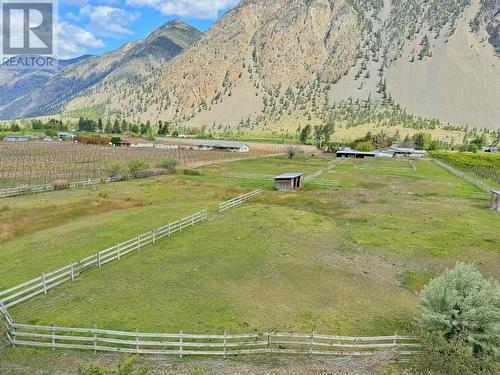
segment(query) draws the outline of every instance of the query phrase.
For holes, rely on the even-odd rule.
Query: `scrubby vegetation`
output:
[[[422,291],[419,304],[420,316],[418,321],[420,334],[423,339],[423,354],[414,359],[415,374],[448,374],[452,375],[473,374],[490,374],[497,373],[500,369],[500,362],[496,361],[500,358],[500,286],[497,281],[485,279],[477,269],[473,266],[460,263],[454,269],[447,271],[442,275],[430,282]]]

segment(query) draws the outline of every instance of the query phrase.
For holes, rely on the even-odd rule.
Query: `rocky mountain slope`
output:
[[[198,30],[180,21],[170,21],[143,40],[127,44],[112,52],[100,56],[96,56],[79,63],[70,66],[51,77],[40,87],[25,94],[16,96],[15,100],[0,103],[0,118],[14,118],[58,113],[69,100],[78,95],[92,95],[92,89],[102,84],[117,88],[124,82],[132,85],[136,85],[149,76],[151,72],[181,52],[199,38],[201,34]],[[30,81],[34,81],[35,77],[29,77]]]
[[[219,129],[226,126],[271,131],[317,123],[330,117],[351,126],[362,123],[387,124],[405,123],[415,127],[436,126],[436,121],[424,120],[410,115],[434,118],[455,124],[500,129],[500,73],[499,42],[500,6],[498,0],[242,0],[191,46],[167,63],[156,65],[145,71],[135,66],[126,73],[128,79],[104,79],[55,106],[32,106],[31,114],[62,109],[69,115],[83,112],[96,116],[124,117],[133,120],[172,121],[186,126],[215,128]],[[129,79],[138,70],[138,79]]]

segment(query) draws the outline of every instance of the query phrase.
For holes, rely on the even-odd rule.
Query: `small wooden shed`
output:
[[[492,190],[491,206],[491,210],[493,211],[500,212],[500,190]]]
[[[297,190],[303,187],[303,179],[304,173],[285,173],[275,177],[275,187],[277,190],[284,191]]]

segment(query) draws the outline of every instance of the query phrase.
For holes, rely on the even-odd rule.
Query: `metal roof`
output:
[[[337,151],[337,154],[347,154],[364,155],[371,155],[375,156],[376,154],[376,152],[370,152],[358,151],[350,149],[348,150],[343,150]]]
[[[273,178],[277,180],[282,179],[292,179],[300,177],[304,175],[304,173],[284,173],[278,176],[277,176]]]
[[[495,194],[500,196],[500,190],[496,190],[492,189],[491,191]]]
[[[242,148],[246,146],[249,147],[245,144],[240,142],[228,141],[207,140],[203,140],[201,141],[197,141],[193,143],[195,146],[208,147],[214,147],[233,148]]]

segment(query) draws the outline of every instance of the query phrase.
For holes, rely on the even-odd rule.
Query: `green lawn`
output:
[[[416,313],[417,293],[429,279],[457,261],[475,262],[487,276],[496,276],[500,267],[500,216],[488,210],[488,195],[430,162],[419,161],[416,174],[406,161],[380,160],[348,160],[320,178],[339,181],[339,186],[331,188],[312,185],[299,192],[282,193],[271,190],[271,182],[225,178],[219,174],[230,171],[265,174],[292,171],[314,172],[327,164],[329,159],[323,157],[290,161],[283,158],[238,161],[205,168],[203,176],[171,176],[106,185],[97,191],[77,190],[57,192],[3,200],[0,216],[5,239],[0,248],[0,287],[5,288],[73,261],[151,228],[204,208],[209,208],[209,221],[88,274],[10,310],[18,322],[62,325],[159,332],[245,332],[269,330],[316,332],[336,334],[375,335],[407,332]],[[215,211],[216,203],[262,186],[265,190],[262,196],[243,206],[219,215]],[[5,230],[9,224],[15,230]]]

